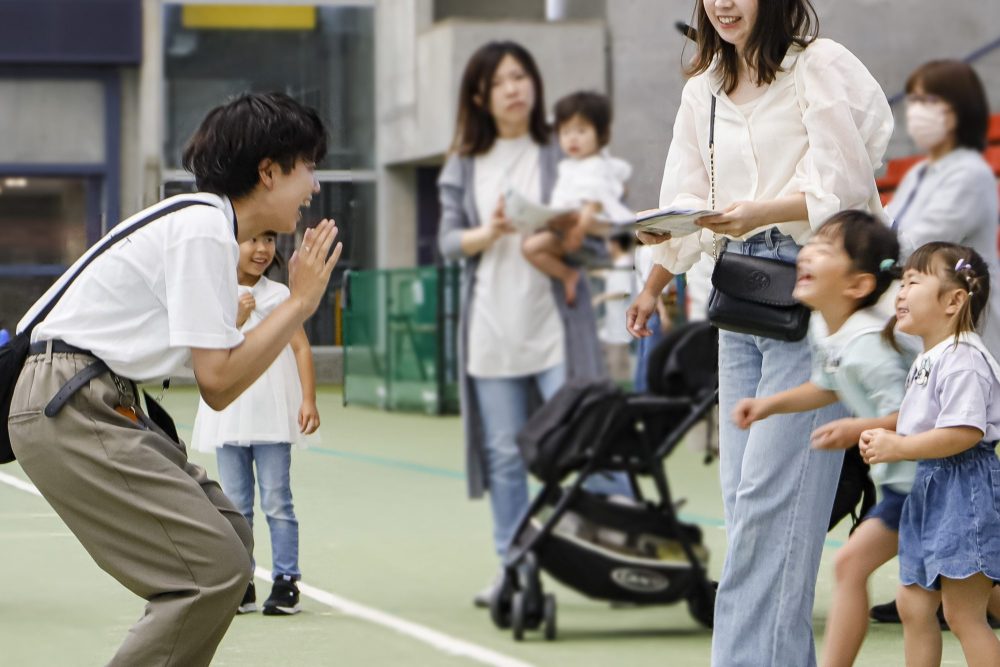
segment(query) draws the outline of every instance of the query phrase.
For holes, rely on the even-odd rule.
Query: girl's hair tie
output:
[[[896,259],[888,258],[881,261],[879,265],[879,269],[883,272],[887,272],[892,270],[896,264]]]
[[[959,259],[956,263],[954,269],[956,274],[962,271],[967,270],[974,275],[974,270],[971,264],[966,259]],[[964,280],[968,289],[968,295],[972,297],[974,291],[972,281],[968,274],[960,277]]]

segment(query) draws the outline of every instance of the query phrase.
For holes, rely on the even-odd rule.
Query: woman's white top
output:
[[[631,166],[625,161],[611,156],[605,149],[593,155],[580,159],[567,157],[559,162],[557,180],[551,196],[551,205],[556,208],[578,208],[588,202],[600,202],[602,209],[600,215],[613,223],[626,223],[634,221],[635,214],[622,203],[625,190],[625,184],[632,172]]]
[[[308,442],[317,443],[318,432],[308,436],[301,435],[297,420],[303,399],[300,379],[292,347],[288,345],[281,352],[269,368],[235,400],[222,411],[216,411],[200,400],[193,430],[192,447],[200,451],[211,451],[225,444],[242,446],[281,443],[292,443],[304,448]],[[289,297],[289,289],[284,285],[262,276],[254,287],[239,286],[240,295],[250,292],[255,299],[255,307],[240,331],[247,332],[255,327],[280,304]]]
[[[235,326],[237,291],[236,271],[239,251],[234,232],[235,215],[230,200],[212,194],[200,193],[171,197],[123,221],[108,233],[115,234],[145,216],[182,201],[198,201],[207,204],[186,207],[155,221],[114,245],[83,271],[45,320],[32,331],[31,341],[59,339],[79,348],[90,350],[120,376],[143,382],[158,380],[182,370],[190,361],[190,348],[229,349],[241,344],[243,336]],[[100,244],[95,244],[45,293],[18,324],[20,332]]]
[[[990,283],[995,295],[1000,291],[1000,263],[997,255],[998,205],[997,183],[992,171],[979,152],[966,148],[957,148],[934,162],[923,161],[913,166],[904,177],[886,210],[896,223],[904,262],[918,246],[933,241],[947,241],[971,247],[981,255],[990,268]],[[990,295],[987,315],[978,331],[993,356],[1000,357],[1000,298]]]
[[[564,331],[554,298],[551,279],[529,264],[521,249],[523,235],[506,233],[482,253],[476,273],[468,342],[468,373],[473,377],[496,378],[532,375],[549,369],[564,362]],[[481,224],[488,224],[502,194],[511,187],[536,202],[541,198],[539,148],[529,135],[514,139],[497,139],[490,151],[474,158],[474,195]]]
[[[818,39],[804,49],[793,46],[782,62],[782,69],[746,116],[722,89],[722,78],[712,69],[689,80],[684,88],[665,165],[659,206],[709,209],[709,135],[712,95],[718,98],[715,125],[715,210],[722,211],[736,201],[764,201],[800,193],[805,194],[809,219],[778,224],[778,229],[802,244],[830,215],[845,209],[861,209],[883,218],[873,172],[879,167],[893,129],[893,117],[883,91],[862,63],[842,45],[827,39]],[[659,244],[657,261],[674,274],[686,272],[704,253],[712,255],[713,232],[703,231]],[[758,228],[747,233],[744,238],[765,230]]]

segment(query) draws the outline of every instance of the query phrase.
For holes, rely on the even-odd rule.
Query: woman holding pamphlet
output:
[[[549,399],[568,378],[599,378],[605,376],[587,281],[580,282],[576,307],[567,307],[560,282],[546,277],[528,262],[521,250],[522,239],[505,213],[504,192],[515,191],[537,202],[548,203],[556,178],[559,150],[546,123],[542,81],[534,58],[521,46],[512,42],[490,42],[471,55],[460,85],[455,142],[438,181],[442,212],[438,243],[445,258],[464,261],[460,338],[460,383],[466,447],[468,490],[471,497],[480,497],[489,490],[493,520],[493,544],[501,560],[528,502],[527,474],[515,438],[539,399]],[[476,595],[476,606],[487,606],[493,585]]]
[[[676,118],[661,189],[660,206],[720,211],[699,220],[700,232],[673,239],[641,234],[642,241],[657,244],[657,263],[643,291],[629,310],[626,324],[636,337],[649,336],[646,324],[661,291],[674,274],[684,273],[702,257],[723,251],[793,263],[801,246],[822,222],[841,209],[861,209],[884,218],[873,178],[892,132],[892,116],[883,91],[858,59],[836,42],[816,38],[816,13],[808,0],[696,0],[697,47]],[[712,660],[714,665],[813,665],[815,660],[811,622],[815,580],[844,452],[811,450],[809,437],[820,427],[846,414],[837,403],[817,411],[772,416],[743,431],[723,418],[720,424],[720,466],[728,544],[716,605]],[[720,415],[730,415],[738,400],[781,392],[809,380],[812,354],[805,340],[791,342],[721,330],[719,341]],[[833,423],[835,436],[856,442],[861,433],[849,433],[843,422]]]

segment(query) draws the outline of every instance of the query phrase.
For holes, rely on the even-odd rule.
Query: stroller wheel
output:
[[[707,628],[712,629],[714,621],[714,612],[717,584],[709,581],[695,585],[692,590],[688,598],[688,603],[689,611],[693,618]]]
[[[526,598],[523,592],[515,592],[512,599],[510,620],[513,631],[513,636],[516,641],[523,641],[526,618]]]
[[[496,627],[500,629],[508,629],[511,625],[511,601],[513,590],[510,572],[505,570],[501,584],[495,587],[490,599],[489,608],[491,619]]]
[[[544,636],[546,640],[551,641],[555,640],[557,631],[556,618],[556,600],[554,594],[546,594],[544,598],[543,616],[544,626]]]

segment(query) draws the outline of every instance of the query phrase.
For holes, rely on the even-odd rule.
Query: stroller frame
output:
[[[686,598],[691,615],[703,625],[710,628],[713,620],[716,584],[710,580],[694,549],[701,536],[698,528],[680,522],[670,491],[664,462],[695,424],[706,418],[718,399],[718,386],[692,398],[641,394],[623,396],[623,410],[610,413],[605,420],[605,433],[618,433],[629,424],[623,423],[612,429],[613,420],[630,421],[638,446],[628,461],[616,459],[612,450],[615,444],[614,438],[606,438],[597,443],[586,463],[578,470],[576,479],[565,489],[558,480],[548,482],[534,498],[518,526],[504,562],[502,581],[495,589],[490,601],[490,613],[493,623],[500,629],[512,629],[515,640],[523,639],[525,630],[543,627],[545,639],[552,640],[556,637],[556,600],[553,594],[544,592],[540,575],[541,569],[539,553],[553,538],[553,533],[560,520],[585,493],[584,482],[591,474],[608,469],[623,470],[627,473],[637,501],[649,504],[636,483],[639,476],[650,476],[660,500],[644,511],[655,510],[657,520],[676,537],[690,566],[689,573],[678,574],[676,582],[650,601],[643,602],[641,594],[631,598],[627,595],[596,599],[624,600],[644,604],[670,604]],[[683,409],[687,413],[657,446],[654,442],[645,421],[654,414]],[[532,519],[548,504],[554,510],[537,530],[532,525]],[[642,568],[636,568],[637,575],[641,584]],[[561,577],[548,570],[556,579]]]

